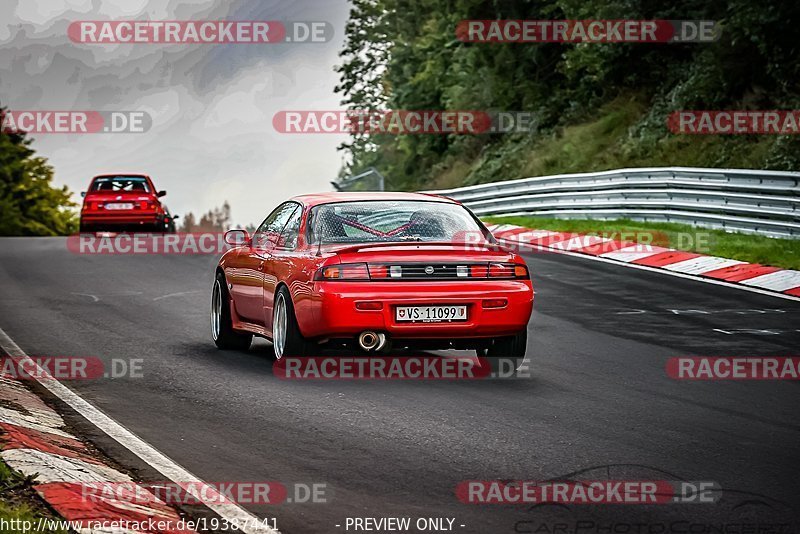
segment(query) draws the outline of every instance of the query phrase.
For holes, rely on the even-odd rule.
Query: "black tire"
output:
[[[276,358],[289,357],[303,357],[308,355],[311,350],[311,344],[305,339],[300,331],[294,310],[293,304],[290,293],[285,286],[281,286],[275,296],[275,304],[273,308],[273,344]],[[285,306],[285,339],[281,350],[278,330],[280,327],[277,322],[282,320],[279,316],[281,306]]]
[[[215,278],[214,286],[212,290],[211,315],[212,337],[217,347],[223,350],[245,350],[249,349],[253,338],[252,334],[238,332],[233,329],[230,308],[230,299],[226,281],[224,275],[219,271]],[[218,316],[218,324],[216,321],[215,312]]]
[[[83,234],[86,233],[91,233],[95,230],[89,225],[82,222],[80,222],[79,225],[79,233]]]
[[[527,343],[527,329],[514,336],[499,338],[495,339],[491,345],[485,351],[485,355],[488,359],[491,366],[492,373],[508,373],[512,367],[515,372],[522,364],[525,358]]]

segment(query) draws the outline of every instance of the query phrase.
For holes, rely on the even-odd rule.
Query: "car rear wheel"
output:
[[[244,333],[233,331],[230,307],[230,298],[227,289],[227,285],[223,273],[217,273],[212,291],[211,314],[211,323],[212,337],[218,348],[225,350],[246,350],[251,346],[253,335]]]
[[[273,313],[273,345],[276,359],[280,359],[286,356],[306,356],[309,351],[309,344],[300,332],[289,291],[285,287],[281,287],[276,295]]]
[[[493,373],[501,372],[506,373],[517,370],[522,364],[525,358],[527,343],[527,329],[514,336],[504,337],[495,339],[489,347],[483,351],[485,356],[488,358]]]

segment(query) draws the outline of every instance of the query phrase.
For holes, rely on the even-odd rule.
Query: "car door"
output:
[[[266,329],[271,332],[275,291],[279,281],[289,279],[294,268],[294,250],[296,250],[302,216],[302,208],[298,203],[283,228],[270,257],[265,263],[263,269],[263,304]]]
[[[226,269],[226,273],[230,286],[230,292],[235,305],[236,312],[243,320],[263,326],[262,285],[262,277],[260,267],[268,253],[267,250],[270,246],[269,225],[274,225],[285,207],[285,203],[275,208],[261,224],[252,236],[250,246],[240,248],[235,258],[229,264],[231,269]],[[278,234],[272,239],[277,240]]]
[[[248,321],[261,325],[265,325],[264,303],[263,272],[265,263],[270,260],[274,248],[287,221],[299,204],[293,202],[285,202],[276,208],[265,220],[253,235],[249,252],[239,261],[240,273],[240,282],[236,299],[238,313]]]

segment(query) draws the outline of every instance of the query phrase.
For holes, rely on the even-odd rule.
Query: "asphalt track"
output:
[[[345,532],[346,517],[455,517],[454,531],[475,533],[514,532],[648,533],[692,531],[703,534],[712,526],[753,520],[783,524],[795,520],[800,507],[800,432],[798,382],[686,382],[669,379],[664,370],[668,357],[689,355],[796,356],[800,340],[800,303],[674,277],[550,253],[528,254],[536,291],[535,312],[529,327],[530,378],[486,381],[287,381],[273,377],[269,343],[259,340],[249,352],[217,351],[209,337],[208,306],[215,256],[82,256],[68,252],[64,238],[3,238],[0,244],[0,326],[29,354],[143,359],[143,377],[68,382],[71,388],[206,482],[279,480],[284,483],[326,483],[328,503],[245,506],[254,513],[274,517],[283,533]],[[715,504],[526,506],[470,505],[459,503],[454,490],[459,481],[478,479],[549,479],[588,469],[588,478],[716,481],[725,491]],[[164,479],[130,453],[74,415],[67,419],[118,462],[150,480]]]

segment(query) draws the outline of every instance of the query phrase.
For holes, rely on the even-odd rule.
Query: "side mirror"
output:
[[[172,215],[172,219],[174,220],[179,218],[181,216],[179,215]]]
[[[160,190],[162,191],[158,191],[157,194],[158,197],[162,197],[166,195],[168,193],[164,190]]]
[[[80,193],[81,197],[85,197],[86,196],[86,192],[84,191]]]
[[[250,237],[247,231],[239,229],[236,229],[227,231],[224,235],[224,239],[227,244],[233,246],[242,246],[250,244]]]

